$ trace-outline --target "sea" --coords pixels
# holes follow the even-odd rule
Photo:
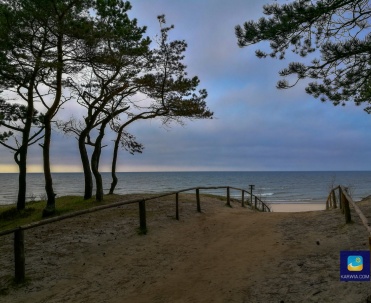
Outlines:
[[[250,190],[250,185],[254,185],[253,193],[267,203],[325,203],[330,190],[333,186],[342,185],[348,187],[352,198],[356,201],[371,195],[371,171],[321,171],[299,172],[244,172],[240,171],[228,172],[206,172],[125,172],[117,173],[119,181],[115,193],[119,194],[142,193],[148,193],[153,194],[174,191],[194,187],[228,186]],[[82,173],[54,173],[53,178],[54,190],[57,196],[74,195],[83,195],[84,186]],[[16,203],[18,174],[0,173],[0,205],[12,204]],[[45,200],[43,173],[29,173],[27,177],[27,201]],[[108,193],[111,181],[111,173],[102,173],[105,193]],[[220,189],[216,190],[201,190],[201,193],[208,193],[225,196],[227,190]],[[240,197],[241,193],[231,189],[231,196]]]

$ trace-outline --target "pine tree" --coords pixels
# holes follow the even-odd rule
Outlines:
[[[366,102],[365,111],[371,112],[370,101],[371,51],[371,39],[370,28],[371,6],[368,0],[297,0],[290,3],[281,5],[276,3],[263,6],[263,13],[268,17],[263,17],[256,21],[249,21],[240,26],[236,26],[235,31],[240,47],[250,46],[265,41],[270,41],[270,51],[257,50],[256,55],[260,58],[270,57],[284,59],[289,50],[303,58],[300,62],[289,63],[288,67],[278,73],[283,77],[296,76],[296,80],[291,84],[285,79],[278,82],[277,87],[281,89],[290,88],[303,79],[309,78],[315,80],[307,85],[306,92],[323,101],[330,100],[335,105],[345,105],[347,101],[352,101],[359,105]]]
[[[112,164],[112,172],[113,180],[110,192],[113,192],[116,178],[115,173],[117,157],[117,152],[120,141],[132,151],[137,151],[142,149],[141,145],[137,144],[133,138],[126,136],[125,127],[136,121],[146,119],[161,118],[165,124],[175,120],[179,122],[184,118],[211,118],[212,114],[207,107],[205,100],[207,96],[206,90],[195,91],[199,84],[198,77],[186,78],[186,67],[182,62],[187,44],[183,41],[174,41],[168,42],[168,32],[172,27],[162,28],[157,47],[150,50],[150,39],[142,38],[145,28],[137,28],[135,20],[129,22],[125,9],[122,13],[108,18],[109,23],[105,25],[104,30],[110,30],[103,35],[98,48],[94,49],[90,45],[89,52],[96,53],[92,62],[86,65],[84,72],[84,77],[79,76],[78,80],[70,79],[70,87],[78,96],[78,102],[87,109],[83,121],[76,121],[72,120],[59,124],[64,131],[73,133],[77,135],[81,157],[84,169],[85,181],[85,199],[92,198],[92,179],[90,170],[92,170],[96,183],[96,200],[100,202],[103,198],[103,187],[102,180],[99,170],[99,164],[103,140],[108,124],[117,134]],[[128,21],[118,23],[127,29],[121,28],[113,21],[119,17]],[[89,164],[87,145],[93,146],[93,152]],[[165,24],[165,16],[159,16],[160,24]],[[137,33],[129,39],[126,37],[127,33]],[[97,130],[97,135],[93,138],[93,130]],[[118,9],[112,9],[111,12],[118,12]],[[140,102],[144,97],[146,102]],[[140,92],[141,98],[137,97]]]

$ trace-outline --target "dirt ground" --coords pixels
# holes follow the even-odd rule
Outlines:
[[[147,202],[148,235],[139,235],[137,227],[139,223],[137,206],[133,205],[99,212],[47,225],[25,232],[27,284],[17,287],[10,283],[13,273],[12,236],[1,238],[0,257],[0,302],[7,303],[42,302],[108,302],[112,303],[133,302],[240,302],[337,302],[365,302],[371,291],[369,282],[339,282],[340,250],[368,250],[368,234],[353,212],[354,223],[346,225],[340,210],[320,211],[293,213],[258,213],[242,207],[235,201],[232,208],[225,207],[225,201],[216,198],[201,196],[202,213],[196,213],[195,195],[180,195],[180,221],[175,220],[174,197]],[[371,214],[371,199],[359,203],[366,214]]]

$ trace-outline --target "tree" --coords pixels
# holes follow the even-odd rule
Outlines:
[[[111,174],[112,180],[109,192],[109,194],[114,194],[114,191],[118,182],[118,179],[116,173],[119,146],[120,146],[131,154],[138,153],[142,153],[144,146],[136,141],[136,137],[129,133],[124,130],[127,125],[126,123],[119,125],[111,124],[111,128],[118,134],[115,141],[113,154],[111,168]]]
[[[41,23],[37,16],[36,12],[31,9],[29,1],[20,1],[13,0],[0,2],[0,87],[3,91],[1,92],[2,96],[0,108],[0,126],[7,129],[2,134],[0,140],[1,144],[14,152],[14,158],[19,168],[17,210],[25,209],[26,194],[27,156],[29,146],[37,141],[42,130],[40,129],[31,135],[31,130],[33,125],[38,125],[42,121],[40,116],[35,109],[35,103],[40,101],[40,93],[39,89],[41,84],[43,74],[47,73],[47,68],[43,57],[48,50],[46,43],[47,39]],[[13,137],[16,144],[12,145],[4,142]]]
[[[286,79],[278,81],[277,87],[281,89],[290,88],[303,79],[308,78],[315,80],[307,85],[306,92],[323,101],[330,100],[335,105],[345,105],[347,101],[353,101],[358,105],[366,102],[366,112],[371,113],[370,101],[371,52],[370,54],[371,42],[370,26],[371,8],[369,0],[295,0],[288,4],[273,4],[263,6],[263,13],[269,17],[261,18],[257,22],[249,21],[240,26],[236,26],[235,31],[240,47],[249,46],[264,41],[270,41],[270,53],[258,49],[255,54],[260,58],[270,57],[284,59],[289,48],[296,54],[304,58],[301,62],[292,62],[284,69],[279,72],[280,76],[287,77],[295,74],[296,80],[290,84]]]
[[[41,144],[43,152],[43,165],[45,184],[45,188],[47,196],[47,204],[43,212],[43,216],[47,216],[53,214],[55,210],[55,196],[51,172],[50,150],[53,118],[63,104],[73,97],[64,91],[66,79],[79,72],[83,67],[85,61],[80,51],[81,40],[87,40],[91,39],[87,33],[91,28],[91,22],[88,16],[88,11],[95,2],[91,0],[41,0],[37,1],[23,0],[14,0],[17,9],[34,18],[35,22],[31,23],[29,30],[31,33],[39,32],[43,40],[27,44],[28,52],[34,56],[34,48],[44,47],[44,52],[39,56],[43,63],[44,69],[38,71],[37,76],[39,79],[39,86],[35,88],[35,93],[45,110],[43,114],[44,138],[43,143]],[[42,93],[45,89],[48,93]]]
[[[69,79],[70,88],[74,90],[78,96],[78,102],[87,109],[83,122],[70,121],[58,124],[64,131],[75,133],[78,137],[80,153],[83,164],[85,179],[85,199],[92,197],[92,186],[91,169],[96,181],[96,201],[102,201],[103,197],[102,179],[98,169],[103,139],[106,127],[110,124],[118,132],[114,159],[117,159],[117,151],[120,141],[123,137],[124,127],[136,120],[163,117],[164,122],[183,117],[211,117],[212,113],[206,108],[205,99],[207,95],[205,90],[201,90],[198,96],[194,91],[199,82],[197,77],[190,79],[185,77],[185,67],[181,62],[186,44],[182,41],[175,41],[170,44],[165,44],[169,27],[162,30],[162,46],[150,52],[149,45],[151,41],[147,38],[141,38],[146,28],[137,28],[136,20],[130,21],[125,12],[131,7],[124,7],[121,12],[116,8],[108,11],[118,13],[110,18],[102,20],[104,33],[95,51],[90,44],[89,52],[95,53],[94,60],[89,63],[84,71],[84,77],[79,76],[77,80]],[[142,147],[130,138],[130,150],[136,151]],[[94,146],[89,167],[88,153],[85,145]],[[135,98],[139,92],[147,96],[146,104]],[[119,116],[125,112],[128,118],[126,122],[119,126]],[[98,131],[94,141],[91,137],[94,129]],[[119,3],[110,2],[117,7]],[[163,23],[164,18],[160,17]],[[113,20],[123,20],[118,22]]]
[[[201,90],[197,93],[195,92],[199,84],[199,77],[187,78],[186,67],[182,62],[187,45],[183,40],[168,41],[168,34],[174,27],[163,27],[166,23],[165,16],[162,15],[158,17],[161,29],[161,34],[157,42],[158,46],[152,50],[152,59],[147,68],[147,74],[139,81],[144,84],[139,90],[151,100],[151,104],[146,108],[141,107],[139,112],[133,113],[128,113],[127,121],[120,125],[115,121],[113,121],[113,129],[118,133],[115,141],[111,172],[112,176],[112,181],[109,193],[113,194],[116,185],[118,180],[116,175],[117,155],[120,142],[130,143],[130,147],[129,151],[137,151],[138,146],[136,141],[130,137],[128,142],[124,131],[127,126],[136,121],[146,119],[162,118],[164,124],[168,124],[172,121],[182,123],[183,119],[205,119],[212,118],[213,114],[207,107],[205,100],[207,96],[206,90]],[[142,147],[140,144],[140,151]]]
[[[96,41],[102,31],[96,29],[95,12],[106,6],[108,0],[12,0],[1,2],[1,21],[0,37],[1,41],[0,52],[0,83],[7,93],[12,91],[27,103],[27,118],[23,135],[20,157],[24,164],[30,128],[36,100],[43,108],[44,141],[41,145],[43,150],[43,163],[46,193],[48,197],[44,215],[52,214],[55,209],[55,197],[51,173],[50,150],[53,118],[63,103],[71,99],[73,95],[68,90],[68,79],[79,73],[92,58],[85,50]],[[22,168],[22,176],[26,170]]]
[[[97,2],[94,23],[94,34],[93,39],[89,41],[81,48],[88,60],[85,64],[85,68],[75,77],[70,77],[68,81],[69,88],[76,94],[78,103],[87,109],[83,122],[68,121],[67,123],[58,123],[64,131],[74,133],[78,136],[79,147],[85,178],[85,187],[84,198],[88,199],[92,197],[93,184],[91,171],[93,172],[96,182],[96,200],[100,202],[103,198],[102,180],[98,169],[100,156],[105,129],[112,119],[129,109],[128,97],[134,95],[141,84],[137,82],[138,75],[143,70],[143,66],[147,61],[146,57],[149,53],[150,40],[142,37],[146,27],[138,27],[136,19],[130,20],[126,12],[131,8],[130,3],[117,0]],[[94,146],[90,164],[86,145]],[[91,134],[95,128],[99,131],[94,141]]]
[[[37,111],[33,111],[33,118],[28,118],[29,112],[29,108],[24,105],[16,103],[11,104],[7,103],[4,99],[0,99],[0,125],[9,130],[0,133],[0,144],[14,152],[14,159],[19,168],[17,210],[22,210],[25,208],[26,196],[26,173],[27,155],[28,147],[43,138],[40,134],[43,132],[42,122],[42,116]],[[40,127],[31,135],[31,129],[32,125]],[[7,141],[13,139],[14,143],[12,144]],[[21,136],[21,141],[18,140],[19,133]]]

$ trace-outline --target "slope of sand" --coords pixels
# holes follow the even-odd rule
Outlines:
[[[339,250],[367,250],[367,232],[353,213],[354,223],[347,226],[339,210],[292,213],[258,213],[242,208],[235,202],[232,209],[224,206],[225,201],[202,196],[202,213],[197,213],[193,195],[182,195],[180,201],[180,221],[174,220],[174,198],[147,203],[148,235],[137,235],[138,209],[134,206],[112,209],[48,225],[25,232],[26,244],[26,272],[29,279],[26,285],[17,288],[9,285],[9,279],[13,274],[12,237],[1,238],[0,257],[0,302],[118,302],[261,302],[364,302],[371,292],[370,283],[360,282],[345,283],[339,281]],[[362,202],[362,207],[370,213],[369,202]]]

